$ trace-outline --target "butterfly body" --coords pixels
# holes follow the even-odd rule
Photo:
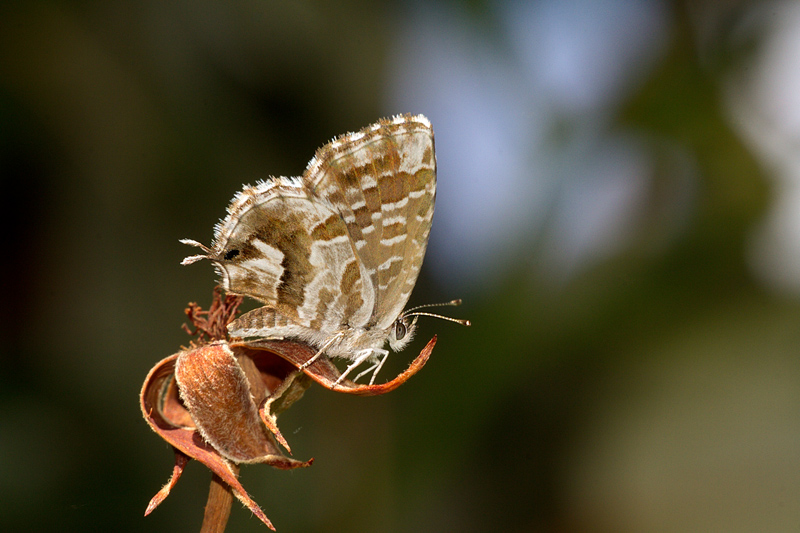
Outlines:
[[[412,336],[415,324],[402,314],[420,270],[430,231],[436,191],[436,167],[433,132],[429,121],[423,116],[403,115],[381,121],[357,132],[342,136],[319,149],[300,178],[280,177],[261,182],[238,193],[229,207],[227,217],[216,227],[214,243],[210,249],[194,241],[183,241],[201,247],[207,254],[185,258],[184,265],[202,259],[211,259],[220,275],[222,285],[228,292],[249,296],[266,304],[242,316],[228,326],[230,335],[240,337],[297,339],[310,344],[328,356],[353,361],[348,371],[366,360],[379,369],[388,352],[383,348],[388,341],[394,351],[402,349]]]

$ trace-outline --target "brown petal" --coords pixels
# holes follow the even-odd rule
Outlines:
[[[171,490],[175,485],[182,474],[184,469],[190,458],[175,448],[175,464],[173,469],[173,473],[168,482],[150,501],[145,512],[145,516],[149,515],[156,507],[158,507],[169,494]]]
[[[408,368],[394,379],[386,383],[374,385],[361,385],[346,379],[337,385],[336,382],[341,374],[337,367],[326,357],[319,357],[310,365],[304,368],[303,372],[325,388],[334,391],[357,395],[379,395],[392,391],[404,383],[421,369],[427,362],[436,343],[435,335],[412,362]],[[316,350],[305,344],[283,340],[279,341],[271,340],[233,341],[230,346],[235,349],[240,347],[254,349],[265,350],[276,354],[299,368],[316,355]]]
[[[181,353],[177,359],[175,373],[181,396],[197,428],[206,441],[222,455],[235,463],[247,463],[262,462],[265,457],[281,454],[261,422],[256,406],[251,395],[248,379],[226,341],[220,341]]]

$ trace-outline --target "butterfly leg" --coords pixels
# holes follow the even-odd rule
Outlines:
[[[315,355],[302,364],[298,369],[302,371],[303,370],[313,364],[326,350],[343,336],[343,333],[337,333],[325,342]]]
[[[349,365],[337,380],[335,384],[340,384],[349,373],[369,358],[376,354],[384,355],[384,360],[387,354],[388,356],[388,351],[383,349],[377,349],[369,348],[363,350],[358,353],[353,363]],[[376,366],[374,365],[367,370],[368,372]],[[363,373],[363,372],[356,377],[356,381]]]
[[[374,369],[374,371],[370,380],[369,385],[373,385],[375,379],[382,367],[388,357],[388,350],[380,350],[384,353],[381,354],[382,356],[379,361],[378,361],[368,369],[361,373],[356,377],[354,381],[356,381],[363,375]]]
[[[376,361],[376,362],[357,375],[352,381],[357,382],[361,377],[370,372],[371,372],[379,365],[380,361]]]

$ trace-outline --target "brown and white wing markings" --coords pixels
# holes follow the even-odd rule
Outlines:
[[[234,200],[229,209],[229,215],[218,228],[210,259],[214,261],[225,289],[230,292],[250,296],[267,304],[296,325],[330,334],[338,330],[346,311],[366,307],[361,296],[362,287],[358,265],[345,225],[337,213],[328,206],[315,200],[297,179],[277,178],[245,189]]]
[[[436,180],[436,168],[433,133],[429,121],[423,116],[404,115],[381,121],[356,133],[344,136],[321,148],[309,165],[302,179],[310,190],[337,210],[345,223],[361,265],[361,277],[367,277],[374,293],[374,305],[366,322],[350,320],[350,325],[387,330],[397,318],[407,302],[418,276],[427,243],[434,207]]]
[[[300,338],[338,357],[355,358],[358,352],[370,354],[380,352],[392,326],[406,304],[418,276],[427,245],[433,213],[436,187],[436,166],[432,126],[424,116],[403,115],[381,121],[358,132],[340,137],[318,150],[301,178],[273,178],[242,190],[232,201],[225,219],[216,227],[214,243],[210,249],[194,241],[183,241],[202,248],[207,254],[185,258],[184,265],[205,258],[213,261],[226,291],[249,296],[267,305],[245,314],[229,325],[230,334],[241,337],[247,336]]]

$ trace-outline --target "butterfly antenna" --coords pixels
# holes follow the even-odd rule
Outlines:
[[[432,307],[451,306],[457,306],[461,305],[462,301],[461,299],[455,299],[448,302],[429,304],[420,305],[409,309],[404,314],[415,311],[419,309]]]
[[[464,319],[458,319],[451,317],[441,315],[432,313],[422,312],[414,312],[412,313],[406,313],[403,315],[404,317],[411,316],[425,316],[437,318],[457,323],[466,326],[471,326],[471,321]]]
[[[457,323],[466,326],[471,326],[471,321],[463,319],[458,319],[433,313],[423,312],[417,312],[417,310],[425,308],[447,306],[457,306],[462,303],[461,299],[456,299],[448,302],[431,304],[420,305],[407,310],[403,313],[403,317],[414,316],[425,316],[437,318]]]

